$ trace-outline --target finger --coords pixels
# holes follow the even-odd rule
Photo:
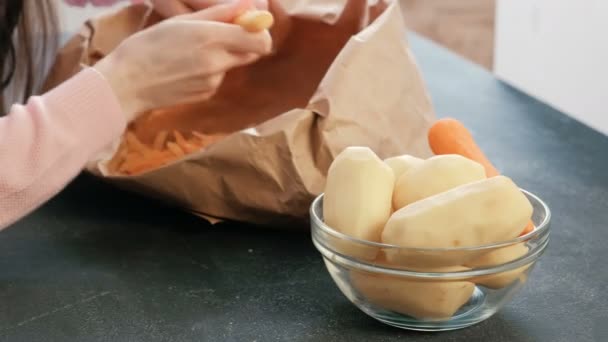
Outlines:
[[[196,11],[204,10],[213,6],[229,4],[233,3],[235,1],[225,0],[185,0],[183,1],[189,5],[187,6],[189,6]]]
[[[183,0],[187,5],[196,11],[203,10],[213,6],[224,4],[229,4],[235,2],[232,0]],[[268,0],[253,0],[253,4],[256,9],[264,10],[268,10]]]
[[[180,97],[179,104],[193,104],[203,102],[209,99],[214,96],[217,91],[210,91],[199,89],[197,91],[187,96]],[[177,103],[172,103],[170,104],[174,105]],[[163,112],[159,112],[159,114],[161,113]]]
[[[179,1],[155,1],[154,8],[157,13],[166,18],[174,17],[179,16],[190,14],[193,12],[193,9],[186,6],[183,2]]]
[[[222,4],[210,7],[206,9],[186,15],[180,16],[179,19],[194,20],[200,20],[224,22],[231,22],[238,16],[252,7],[252,0],[238,0],[237,2]]]
[[[235,65],[235,67],[247,65],[252,63],[256,61],[260,58],[260,54],[248,53],[237,53],[240,57],[239,61]]]
[[[202,84],[196,90],[193,94],[193,97],[195,97],[192,102],[198,102],[206,100],[214,96],[218,91],[223,82],[225,75],[225,71],[221,71],[206,78]]]
[[[263,10],[268,10],[268,1],[266,0],[256,0],[254,1],[256,9]]]
[[[206,56],[202,58],[199,66],[206,76],[210,78],[214,75],[223,74],[234,68],[249,64],[259,59],[260,55],[252,53],[236,53],[225,51],[219,51],[211,55]]]
[[[227,68],[222,71],[226,72],[234,68],[244,66],[252,63],[256,61],[260,58],[260,54],[250,53],[230,53],[230,57],[227,58],[228,62],[227,64]]]
[[[85,7],[87,4],[87,0],[64,0],[64,4],[65,3],[69,6],[81,7]]]
[[[195,102],[202,102],[208,100],[213,97],[216,93],[216,91],[212,91],[214,92],[204,92],[199,95],[197,101],[192,101]]]
[[[208,78],[207,79],[207,88],[209,93],[214,94],[215,94],[220,87],[223,82],[224,76],[225,76],[225,72],[220,72]]]
[[[114,5],[119,1],[117,0],[90,0],[90,2],[93,6],[98,7],[109,7]]]

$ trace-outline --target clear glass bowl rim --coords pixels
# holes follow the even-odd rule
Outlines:
[[[403,247],[387,244],[372,242],[355,238],[339,232],[326,225],[320,218],[315,208],[322,210],[320,203],[323,197],[322,193],[311,203],[310,212],[313,238],[313,242],[317,249],[327,258],[327,253],[331,251],[331,261],[351,268],[369,272],[428,279],[448,279],[452,280],[470,277],[488,275],[509,271],[533,262],[542,255],[548,243],[551,216],[551,212],[545,202],[535,195],[523,189],[520,189],[525,195],[540,206],[545,215],[544,219],[532,232],[514,239],[496,243],[470,247],[446,248],[415,248]],[[391,267],[387,265],[382,265],[372,262],[341,254],[328,246],[316,236],[315,230],[320,230],[339,239],[343,239],[354,244],[359,244],[367,246],[400,251],[410,251],[424,253],[432,253],[454,251],[480,251],[508,246],[535,239],[539,240],[540,244],[521,257],[502,264],[460,271],[424,271]]]

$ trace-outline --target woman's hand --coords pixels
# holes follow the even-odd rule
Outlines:
[[[65,3],[70,6],[79,7],[84,7],[88,5],[89,3],[96,7],[103,7],[112,6],[119,2],[124,2],[128,0],[64,0],[64,4]],[[137,2],[141,2],[141,0],[131,0],[131,2],[135,3]]]
[[[188,14],[220,4],[227,4],[234,1],[229,0],[150,0],[154,7],[155,11],[165,18]],[[267,0],[256,0],[252,2],[256,9],[268,9],[268,4]]]
[[[214,6],[198,12],[173,18],[138,33],[128,38],[113,52],[94,67],[105,76],[117,95],[129,120],[134,119],[136,114],[149,110],[178,104],[198,102],[207,99],[213,95],[220,85],[226,72],[232,68],[251,63],[271,51],[271,39],[268,32],[250,33],[235,25],[226,23],[231,21],[248,7],[249,1],[242,0],[235,3]]]
[[[157,13],[166,18],[188,14],[208,8],[215,5],[232,3],[232,0],[150,0]],[[84,7],[90,4],[97,7],[103,7],[112,6],[120,2],[125,2],[129,0],[64,0],[64,2],[70,6],[79,7]],[[257,9],[268,9],[268,4],[267,0],[254,0],[253,3]],[[130,3],[140,3],[145,2],[145,0],[130,0]]]

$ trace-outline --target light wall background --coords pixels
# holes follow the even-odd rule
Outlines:
[[[599,131],[608,134],[608,0],[497,0],[496,15],[496,32],[494,68],[497,76],[527,93],[542,100]]]

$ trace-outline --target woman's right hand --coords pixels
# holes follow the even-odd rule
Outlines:
[[[197,11],[205,9],[219,4],[231,2],[231,0],[150,0],[156,12],[165,18],[168,18],[180,15],[188,14]],[[268,0],[253,0],[256,9],[264,10],[268,9]]]
[[[270,53],[272,42],[268,32],[251,33],[234,24],[227,24],[250,6],[250,1],[243,0],[235,3],[218,5],[195,13],[175,17],[135,34],[124,41],[109,55],[96,64],[95,68],[105,76],[118,98],[129,121],[133,120],[137,114],[153,109],[179,104],[199,102],[209,98],[214,94],[220,85],[226,72],[233,68],[251,63],[263,55]]]

